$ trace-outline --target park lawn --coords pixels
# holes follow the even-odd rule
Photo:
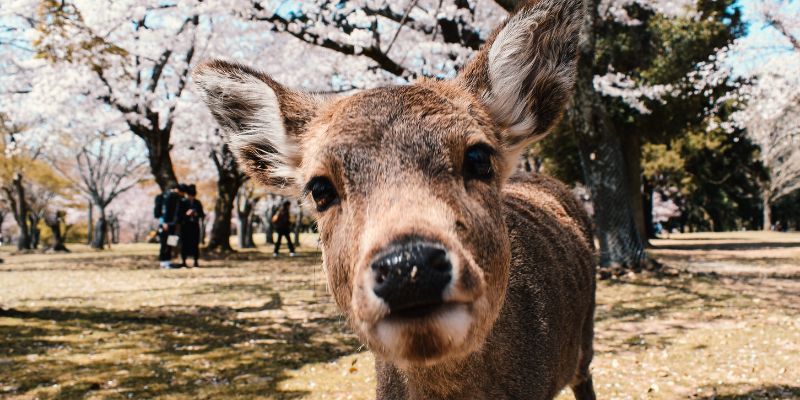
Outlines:
[[[165,399],[240,398],[289,399],[366,399],[374,397],[373,359],[348,329],[326,291],[314,237],[307,237],[297,258],[272,258],[270,248],[241,252],[228,259],[206,260],[202,269],[156,270],[154,245],[117,245],[112,251],[98,252],[73,244],[73,254],[12,254],[4,247],[0,252],[6,263],[0,264],[0,399],[161,398]],[[654,256],[676,270],[692,270],[668,276],[628,276],[598,283],[596,321],[596,356],[593,371],[598,398],[607,399],[776,399],[800,398],[800,251],[800,235],[768,233],[682,235],[655,242]]]

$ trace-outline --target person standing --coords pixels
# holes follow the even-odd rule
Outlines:
[[[177,215],[180,227],[179,229],[181,241],[181,257],[183,266],[187,266],[186,260],[190,255],[194,261],[193,267],[198,268],[199,250],[201,231],[201,222],[205,216],[201,202],[196,199],[197,192],[196,186],[193,184],[186,187],[186,196],[181,202],[178,208]]]
[[[282,205],[276,213],[272,217],[272,222],[278,235],[274,248],[273,256],[277,258],[281,242],[282,237],[285,237],[287,242],[291,257],[295,257],[295,250],[290,237],[290,231],[291,227],[290,218],[290,207],[291,203],[288,201],[284,201]]]
[[[183,196],[182,185],[173,184],[167,192],[157,196],[155,200],[154,216],[158,219],[159,223],[158,230],[160,247],[159,254],[159,259],[160,267],[164,269],[176,268],[171,262],[172,256],[172,249],[168,242],[169,235],[174,235],[177,223],[177,209]]]

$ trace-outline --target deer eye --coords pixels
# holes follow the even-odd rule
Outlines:
[[[322,212],[328,209],[332,205],[339,201],[338,194],[334,186],[329,179],[322,177],[315,177],[306,185],[306,191],[310,192],[315,203],[318,212]]]
[[[489,147],[482,144],[478,144],[467,149],[465,153],[464,160],[463,174],[466,179],[472,179],[487,180],[493,178],[493,170],[491,161],[493,153],[493,150]]]

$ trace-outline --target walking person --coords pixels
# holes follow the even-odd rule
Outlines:
[[[290,201],[284,201],[282,205],[272,217],[272,223],[278,235],[274,248],[273,256],[277,258],[281,242],[282,237],[285,237],[287,242],[291,257],[295,257],[295,250],[290,237],[291,226],[290,219]]]
[[[187,186],[185,196],[178,208],[177,215],[181,242],[180,249],[182,262],[182,266],[187,267],[186,259],[191,256],[194,262],[192,267],[196,268],[199,267],[199,249],[201,233],[201,223],[205,216],[201,202],[196,199],[197,192],[196,186],[193,184]]]
[[[172,247],[176,244],[169,243],[169,237],[175,235],[177,220],[177,209],[183,196],[182,186],[174,183],[167,192],[159,195],[155,198],[154,216],[158,219],[159,224],[158,231],[160,247],[159,254],[159,263],[161,268],[166,269],[171,269],[176,267],[171,263],[172,255]]]

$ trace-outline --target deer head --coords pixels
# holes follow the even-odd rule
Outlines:
[[[316,209],[329,288],[358,335],[381,357],[401,365],[429,365],[462,357],[481,347],[500,311],[508,282],[510,246],[502,209],[501,190],[524,147],[545,135],[558,120],[574,84],[581,2],[577,0],[541,0],[525,5],[497,30],[471,63],[452,81],[421,80],[410,85],[378,88],[347,96],[326,98],[288,89],[257,70],[226,61],[208,61],[195,70],[194,79],[215,118],[231,133],[231,146],[246,173],[266,186],[307,199]]]

